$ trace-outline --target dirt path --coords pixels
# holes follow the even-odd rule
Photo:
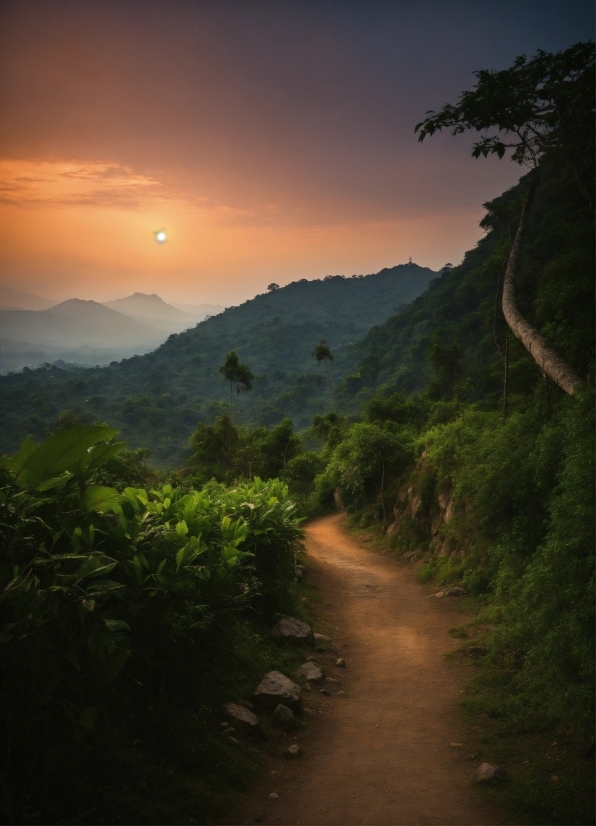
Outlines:
[[[384,824],[498,824],[504,822],[470,782],[476,763],[465,759],[477,746],[473,729],[465,731],[457,712],[464,677],[463,666],[445,661],[443,655],[458,644],[448,635],[448,629],[462,620],[453,601],[432,599],[406,568],[365,548],[342,531],[342,515],[320,519],[306,527],[306,548],[320,602],[321,630],[331,636],[336,650],[347,662],[346,670],[336,668],[332,657],[317,656],[329,676],[342,682],[325,684],[332,696],[322,695],[318,689],[305,694],[307,728],[296,736],[305,756],[292,762],[272,759],[267,776],[244,802],[234,822],[280,824],[366,824],[377,826]],[[269,799],[270,792],[278,793],[279,799]]]

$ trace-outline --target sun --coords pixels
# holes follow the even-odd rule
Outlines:
[[[158,243],[163,244],[167,239],[166,231],[160,230],[156,232],[155,233],[155,238]]]

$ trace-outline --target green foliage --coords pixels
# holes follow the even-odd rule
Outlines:
[[[230,387],[230,418],[233,423],[233,391],[238,395],[242,392],[249,392],[252,388],[252,382],[255,377],[248,366],[240,363],[236,351],[232,351],[226,355],[223,365],[219,369],[224,381],[229,383]]]
[[[321,455],[313,451],[309,451],[300,453],[288,462],[283,475],[289,486],[291,492],[304,502],[306,508],[308,508],[308,499],[313,490],[316,477],[324,470],[325,462]]]
[[[0,564],[0,620],[2,679],[0,683],[0,724],[9,759],[2,780],[4,817],[12,821],[33,818],[55,780],[59,753],[68,761],[79,743],[85,752],[87,737],[107,738],[115,720],[141,720],[151,702],[175,703],[184,695],[201,705],[193,686],[202,670],[221,655],[209,652],[226,630],[248,612],[267,621],[275,611],[291,609],[294,558],[300,534],[287,487],[278,481],[254,482],[229,489],[214,482],[201,490],[179,490],[166,485],[154,490],[126,487],[122,493],[111,487],[93,484],[93,473],[113,458],[112,430],[98,425],[58,431],[39,447],[27,440],[17,456],[4,460],[0,504],[0,529],[3,552]],[[146,691],[140,711],[128,710],[132,683]],[[50,793],[51,806],[66,805]]]
[[[477,158],[495,153],[501,158],[509,147],[513,149],[512,159],[518,163],[537,165],[544,153],[564,146],[575,150],[575,162],[581,166],[586,160],[593,165],[593,121],[594,93],[594,43],[579,43],[555,54],[540,50],[530,60],[524,55],[518,57],[510,68],[500,71],[482,70],[475,73],[479,83],[473,89],[462,94],[457,105],[446,104],[438,113],[428,112],[428,117],[414,128],[422,142],[426,136],[449,127],[455,136],[471,129],[480,132],[496,129],[497,135],[482,135],[473,146],[472,155]]]
[[[345,439],[336,448],[329,466],[328,473],[344,493],[353,498],[360,497],[363,502],[368,503],[380,492],[383,475],[386,481],[401,474],[411,459],[410,445],[397,434],[370,423],[356,423],[350,429]]]
[[[293,431],[293,425],[289,419],[285,419],[278,425],[270,429],[260,427],[250,431],[244,428],[234,426],[227,416],[217,417],[213,425],[200,424],[190,440],[193,453],[189,462],[189,466],[193,472],[195,481],[202,483],[212,479],[229,482],[238,478],[251,479],[257,476],[266,479],[274,479],[283,475],[289,462],[300,453],[302,446],[301,439]]]

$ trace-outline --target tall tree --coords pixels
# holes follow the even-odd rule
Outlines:
[[[338,416],[338,410],[333,391],[333,387],[330,372],[329,365],[333,362],[334,358],[330,349],[324,341],[321,341],[314,350],[311,355],[317,362],[319,364],[323,364],[325,368],[329,390],[335,412]]]
[[[225,358],[224,363],[219,370],[223,377],[223,381],[228,382],[230,386],[230,421],[233,425],[233,396],[234,390],[238,395],[242,392],[249,392],[252,388],[252,382],[254,376],[247,364],[240,364],[236,351],[229,352]]]
[[[534,58],[518,57],[510,68],[502,71],[484,70],[474,73],[479,81],[474,88],[463,93],[456,104],[447,104],[439,112],[429,111],[426,118],[414,128],[421,142],[427,136],[448,127],[455,136],[471,129],[481,133],[471,150],[475,158],[496,154],[501,158],[512,149],[511,159],[533,170],[514,241],[510,251],[503,283],[502,308],[505,319],[513,334],[519,339],[543,372],[568,394],[573,394],[582,381],[573,368],[549,346],[544,338],[522,315],[516,302],[515,281],[525,231],[542,159],[548,156],[569,166],[592,212],[594,204],[594,43],[577,43],[565,51],[552,54],[539,50]],[[487,130],[496,130],[496,134],[487,134]]]

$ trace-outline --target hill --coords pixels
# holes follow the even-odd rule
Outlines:
[[[54,302],[49,299],[45,298],[23,291],[15,289],[7,285],[0,285],[0,308],[5,309],[10,309],[43,310],[52,306]]]
[[[527,182],[523,177],[520,183],[486,205],[487,214],[482,223],[487,235],[468,253],[460,266],[445,269],[426,291],[399,314],[372,328],[358,345],[357,368],[345,378],[338,390],[344,405],[359,407],[374,393],[386,395],[396,391],[407,395],[424,390],[433,382],[435,395],[454,395],[488,409],[500,406],[503,389],[503,363],[506,327],[495,301],[504,271],[511,229],[518,219]],[[525,317],[548,337],[548,342],[585,378],[593,375],[594,347],[594,251],[593,230],[580,189],[569,182],[565,172],[551,166],[543,168],[517,281],[518,302]],[[510,335],[508,381],[511,394],[534,392],[534,381],[541,378],[539,370],[518,341]]]
[[[185,329],[203,318],[206,313],[200,318],[193,314],[181,310],[167,303],[156,294],[147,294],[136,292],[130,296],[103,303],[107,307],[126,315],[140,319],[146,319],[151,321],[160,320],[168,321],[186,325]]]
[[[152,461],[171,466],[183,460],[189,436],[199,421],[210,421],[227,407],[228,394],[218,370],[226,354],[234,348],[256,375],[253,392],[238,398],[238,420],[246,424],[273,424],[292,415],[300,428],[309,425],[313,415],[324,412],[330,407],[324,375],[310,356],[315,346],[324,338],[336,356],[333,367],[335,380],[351,371],[360,353],[351,346],[371,328],[420,295],[436,275],[432,270],[414,265],[401,265],[366,276],[330,276],[316,281],[301,280],[262,295],[198,324],[195,328],[171,337],[154,352],[99,369],[64,372],[58,368],[30,371],[1,378],[3,449],[12,450],[29,431],[39,436],[61,411],[68,410],[87,420],[105,420],[120,428],[130,447],[147,446],[153,451]],[[118,313],[103,306],[104,312]]]
[[[191,315],[185,316],[172,306],[171,311],[180,317],[176,320],[169,319],[134,317],[94,301],[71,299],[44,310],[0,310],[1,351],[0,360],[0,370],[37,366],[42,363],[60,360],[88,365],[102,364],[107,365],[110,361],[145,353],[155,348],[170,334],[192,326],[196,321]],[[156,296],[157,302],[168,306]]]
[[[68,346],[113,347],[152,343],[157,344],[161,337],[160,331],[150,325],[134,320],[97,302],[71,299],[45,310],[40,311],[0,310],[0,328],[4,336],[11,339],[30,342],[34,344],[64,347]]]

